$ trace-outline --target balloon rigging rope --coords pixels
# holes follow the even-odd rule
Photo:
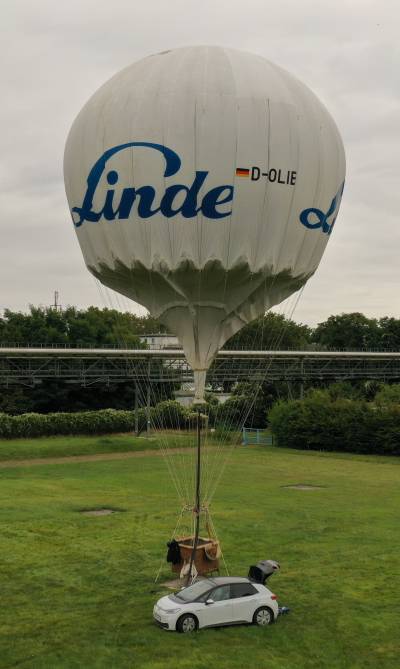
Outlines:
[[[227,464],[228,460],[229,460],[235,446],[235,442],[233,441],[232,445],[227,449],[228,451],[225,456],[224,461],[220,463],[220,467],[218,467],[217,476],[213,483],[211,490],[208,491],[207,499],[207,503],[210,504],[214,496]],[[258,383],[255,392],[241,416],[238,427],[242,428],[256,401],[263,383],[267,377],[269,369],[272,363],[272,357],[270,362],[266,369],[262,378]],[[292,308],[290,318],[292,317],[295,310],[302,295],[303,290],[302,288]],[[284,335],[285,327],[283,327],[278,340],[276,343],[276,347],[278,347]],[[287,324],[285,324],[286,328]]]
[[[237,429],[243,425],[250,413],[257,399],[261,387],[267,376],[272,361],[272,357],[264,370],[261,380],[257,376],[258,382],[257,387],[250,400],[245,405],[240,415],[239,420],[235,419],[233,410],[225,416],[222,428],[222,439],[218,439],[217,446],[213,451],[208,438],[208,431],[203,430],[203,475],[202,479],[203,493],[203,501],[207,506],[211,503],[225,470],[233,450],[236,444],[230,435],[233,425]],[[194,503],[194,464],[195,448],[189,448],[189,459],[185,453],[175,452],[169,446],[165,423],[162,416],[152,411],[152,422],[157,434],[157,442],[166,462],[169,473],[182,507],[189,506]],[[146,403],[143,384],[140,380],[146,377],[146,359],[135,363],[129,360],[133,376],[136,380],[138,391],[142,405]],[[224,366],[226,370],[223,379],[218,381],[224,388],[226,380],[232,383],[232,373],[229,367],[229,362],[233,365],[235,361],[230,361]],[[177,411],[172,412],[168,404],[168,424],[179,427]],[[282,330],[272,334],[276,341],[271,349],[278,347],[288,323],[283,322]],[[158,398],[149,377],[148,382],[149,394],[152,404],[156,405]],[[292,316],[302,294],[303,288],[296,298],[295,304],[290,310]],[[113,309],[112,301],[109,291],[105,289],[108,301]],[[263,318],[261,328],[263,343],[264,337],[265,319]],[[221,403],[216,410],[216,417],[223,410]],[[252,345],[259,334],[256,327]],[[170,383],[171,391],[175,383],[171,379]],[[119,298],[115,296],[120,309],[121,305]],[[96,282],[101,296],[100,282]],[[128,348],[126,340],[123,345]],[[179,446],[175,438],[175,446]],[[287,300],[286,308],[290,304]],[[212,370],[210,376],[212,381]]]
[[[185,454],[171,453],[166,435],[166,427],[163,418],[153,412],[152,417],[152,422],[157,434],[159,447],[164,457],[169,474],[181,504],[181,511],[173,533],[173,538],[177,537],[182,523],[185,508],[190,507],[194,500],[194,474],[193,457],[189,469],[193,474],[190,484],[187,465],[188,459]],[[223,444],[217,450],[217,457],[210,458],[210,446],[207,442],[207,432],[203,430],[203,451],[207,457],[203,459],[203,504],[210,505],[235,447],[235,441],[226,449]],[[145,371],[146,361],[139,362],[139,369],[134,369],[135,363],[129,360],[143,405],[145,401],[143,384],[138,380],[145,377]],[[263,381],[262,379],[258,384],[256,391],[248,407],[245,407],[236,428],[241,427],[249,414],[256,400]],[[224,441],[226,446],[231,428],[236,421],[232,420],[232,416],[228,416],[224,426],[226,434]],[[149,394],[154,406],[158,399],[153,389],[153,385],[148,377]],[[207,517],[213,535],[217,540],[217,534],[213,519],[208,511]],[[279,345],[287,326],[285,322],[281,332],[276,335],[276,344]],[[168,406],[168,414],[169,422],[172,426],[174,417],[178,428],[178,415],[172,416]],[[191,521],[190,536],[194,536],[194,514],[190,514]],[[224,555],[221,549],[221,558],[227,575],[229,571]],[[224,387],[224,381],[231,376],[228,364],[222,384]],[[292,316],[302,293],[301,290],[291,311]],[[156,576],[157,581],[162,570],[162,566],[165,558],[163,558]],[[113,307],[110,292],[106,288],[106,293],[109,303]],[[262,322],[262,342],[264,338],[265,318]],[[267,375],[272,359],[264,372],[264,380]],[[254,334],[253,343],[258,334],[256,329]],[[180,455],[181,461],[179,468],[177,459]],[[127,350],[129,345],[124,340],[124,345]],[[120,299],[115,295],[118,304],[120,307]],[[195,448],[188,449],[195,454]],[[100,283],[98,282],[99,291],[101,295]],[[174,383],[170,381],[172,391]],[[217,414],[219,409],[223,405],[218,405]],[[193,494],[193,499],[191,499],[191,490]],[[235,364],[232,360],[231,365]]]
[[[178,536],[178,531],[182,523],[183,516],[185,512],[185,509],[186,508],[182,507],[179,515],[173,532],[169,539],[173,540],[173,539]],[[161,573],[163,564],[164,564],[165,560],[164,555],[161,559],[159,568],[155,578],[155,582],[157,582]]]
[[[215,465],[213,469],[218,470],[217,463],[221,467],[224,457],[224,448],[231,437],[230,432],[234,423],[237,423],[237,419],[234,421],[234,405],[232,405],[230,412],[224,411],[224,419],[222,427],[222,438],[220,441],[215,458]],[[254,349],[254,344],[257,337],[257,330],[254,331],[253,340],[250,350]],[[276,280],[276,276],[274,276],[272,282],[272,288]],[[229,364],[225,366],[228,371],[229,369]],[[216,423],[218,423],[218,414],[216,417]],[[239,428],[242,422],[235,426]],[[231,362],[232,367],[235,362]],[[218,407],[223,411],[222,407]],[[240,420],[241,422],[242,417],[241,415]],[[265,287],[266,289],[266,282]]]
[[[157,413],[155,418],[154,411],[151,420],[158,436],[157,444],[164,457],[166,465],[180,501],[182,505],[186,502],[187,494],[184,483],[179,475],[179,471],[176,465],[171,454],[175,449],[169,449],[168,439],[166,435],[166,427],[162,417]],[[139,363],[138,375],[142,378],[146,378],[146,368],[147,362]],[[157,398],[152,388],[152,384],[148,380],[148,385],[151,404],[156,404]],[[142,405],[146,406],[147,402],[147,398],[142,389],[142,384],[138,383],[139,392]],[[147,412],[146,417],[147,420]]]
[[[245,404],[242,414],[239,416],[239,420],[229,413],[223,426],[221,445],[217,452],[216,457],[217,462],[214,464],[218,465],[213,468],[219,480],[218,472],[221,472],[222,465],[227,456],[225,446],[229,440],[231,428],[235,425],[236,429],[240,428],[243,424],[253,405],[258,395],[259,390],[268,373],[269,367],[268,365],[264,372],[262,379],[258,382],[257,391],[257,395],[251,400]],[[270,348],[273,349],[277,345],[283,336],[284,326],[281,334],[279,330],[276,339],[276,343]],[[215,489],[215,474],[213,477],[213,484],[209,484],[209,488]],[[210,501],[209,496],[207,501]]]
[[[164,456],[167,467],[181,503],[185,502],[187,495],[185,491],[184,486],[175,463],[170,452],[174,450],[169,448],[168,439],[166,435],[166,426],[161,415],[157,413],[154,417],[154,411],[152,417],[150,413],[150,419],[158,435],[157,444]],[[145,379],[148,374],[148,361],[139,362],[138,370],[133,370],[139,378]],[[156,404],[158,398],[155,393],[149,379],[145,390],[149,393],[149,398],[152,405]],[[142,405],[146,406],[147,402],[147,398],[144,393],[144,388],[142,391],[142,384],[137,381]],[[146,421],[147,419],[147,408],[146,410]]]
[[[158,434],[157,442],[166,462],[167,467],[178,496],[182,504],[185,504],[190,494],[187,485],[182,484],[182,478],[177,470],[175,456],[171,455],[175,449],[170,449],[166,435],[166,427],[162,418],[158,414],[155,420],[153,416],[154,426]],[[131,367],[132,376],[135,378],[142,405],[146,405],[147,398],[145,396],[139,378],[145,378],[145,368],[147,361],[139,362],[137,368],[135,368],[135,363],[129,359],[129,354],[127,354],[127,365]],[[148,378],[148,387],[153,406],[157,403],[157,398],[153,389],[153,386]],[[111,293],[105,286],[105,293],[111,309],[114,308]],[[170,424],[174,425],[174,419],[168,406],[169,419]],[[127,350],[128,344],[120,335],[119,340]],[[100,282],[98,282],[99,292],[105,302],[100,286]],[[179,446],[175,440],[175,447]],[[175,425],[177,421],[175,418]]]

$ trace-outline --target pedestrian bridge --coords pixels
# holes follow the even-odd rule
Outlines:
[[[183,351],[179,349],[111,349],[44,347],[0,347],[0,383],[4,385],[19,383],[32,386],[46,379],[61,379],[86,386],[94,384],[105,384],[128,381],[191,383],[192,373],[186,361]],[[208,373],[208,381],[216,385],[248,380],[256,382],[267,380],[273,381],[302,382],[315,380],[335,381],[363,379],[373,379],[383,381],[400,381],[400,352],[386,351],[299,351],[295,350],[281,351],[237,351],[221,350]]]

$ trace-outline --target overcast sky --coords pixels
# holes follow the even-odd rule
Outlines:
[[[184,45],[215,44],[247,50],[261,55],[287,69],[314,90],[335,118],[343,137],[347,160],[346,188],[339,217],[319,269],[307,285],[293,318],[315,325],[333,313],[361,311],[370,316],[400,315],[400,221],[400,3],[396,0],[301,0],[193,0],[111,0],[68,0],[68,4],[51,0],[0,0],[0,16],[2,92],[0,110],[0,213],[1,231],[0,262],[0,306],[25,311],[29,304],[50,304],[55,289],[59,290],[62,304],[105,306],[92,277],[86,270],[68,212],[63,183],[62,163],[65,140],[73,119],[91,94],[115,72],[148,54]]]

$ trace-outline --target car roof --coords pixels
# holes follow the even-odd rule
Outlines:
[[[211,587],[219,585],[224,585],[238,583],[249,583],[249,578],[243,577],[237,577],[231,576],[233,577],[217,577],[207,578],[207,581],[209,581]]]

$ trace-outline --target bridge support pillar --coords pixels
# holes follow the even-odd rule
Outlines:
[[[135,425],[134,429],[135,431],[135,435],[138,436],[139,432],[139,426],[138,405],[138,384],[139,383],[135,382],[135,394],[134,401],[135,421]]]

